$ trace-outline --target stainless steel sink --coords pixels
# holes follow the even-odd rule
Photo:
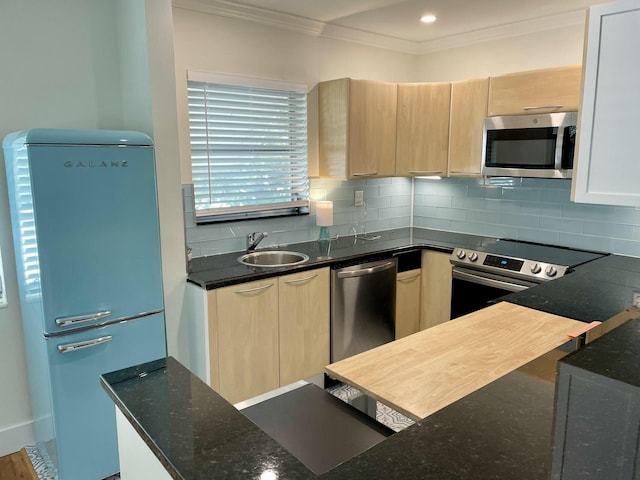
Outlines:
[[[308,261],[309,257],[303,253],[288,251],[255,251],[238,257],[238,261],[243,264],[251,266],[268,267],[279,267],[290,266],[304,263]]]

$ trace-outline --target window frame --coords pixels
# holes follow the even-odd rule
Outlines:
[[[194,184],[194,218],[196,224],[203,224],[242,220],[309,214],[310,201],[308,127],[307,113],[308,107],[306,101],[308,89],[306,85],[302,84],[245,76],[188,70],[187,75],[187,102],[189,121],[190,166],[193,178],[196,166],[195,162],[193,125],[197,123],[192,117],[192,113],[189,89],[192,82],[221,85],[233,87],[246,88],[248,93],[253,89],[293,92],[298,95],[303,95],[305,100],[303,111],[294,110],[300,118],[300,125],[291,129],[291,143],[299,148],[292,148],[293,153],[282,150],[282,155],[291,155],[290,159],[284,158],[284,163],[291,162],[289,169],[283,170],[291,175],[291,179],[282,181],[281,185],[289,185],[288,191],[291,195],[302,193],[301,199],[277,203],[268,203],[257,205],[239,205],[227,207],[199,208],[196,191],[196,180],[192,180]],[[259,157],[252,160],[257,162],[265,150],[259,148],[254,151],[249,148],[238,151],[252,159],[251,151]],[[204,120],[207,142],[210,137],[207,121]],[[210,172],[206,181],[210,190],[212,176]],[[207,156],[215,150],[206,148]],[[223,208],[223,211],[215,212],[216,208]],[[302,130],[303,142],[299,141]],[[280,171],[273,169],[270,174]],[[201,147],[198,152],[203,152]],[[275,166],[277,161],[272,161]]]

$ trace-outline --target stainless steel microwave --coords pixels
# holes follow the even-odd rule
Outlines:
[[[498,176],[552,178],[571,178],[576,138],[577,112],[487,117],[484,122],[483,137],[482,174],[486,176]]]

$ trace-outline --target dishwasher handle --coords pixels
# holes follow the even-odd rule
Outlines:
[[[347,278],[358,277],[372,274],[376,273],[393,268],[396,268],[396,261],[389,261],[384,263],[366,268],[355,269],[349,270],[342,270],[336,273],[338,278]]]

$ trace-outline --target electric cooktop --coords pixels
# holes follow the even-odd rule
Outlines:
[[[455,266],[475,270],[515,276],[541,282],[561,277],[577,266],[607,255],[606,253],[574,249],[566,247],[554,246],[531,242],[505,239],[479,247],[473,250],[457,248],[452,252],[451,263]]]

